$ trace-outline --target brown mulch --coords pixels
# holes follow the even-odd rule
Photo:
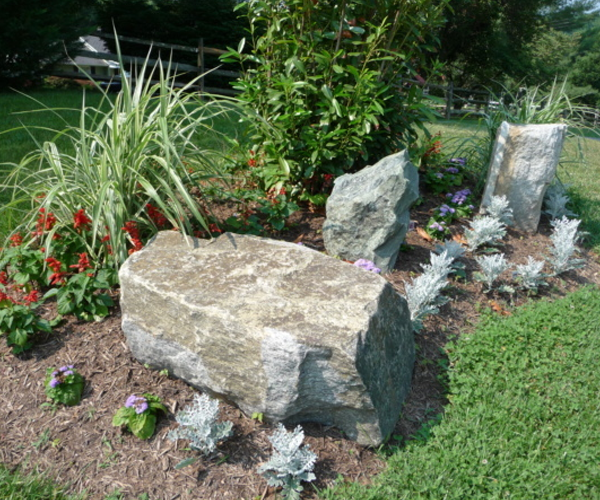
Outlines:
[[[86,491],[89,499],[100,499],[118,490],[124,499],[148,498],[153,500],[220,499],[275,499],[276,493],[255,470],[272,454],[268,437],[273,431],[272,425],[248,418],[233,406],[222,404],[222,418],[234,422],[234,436],[220,445],[218,453],[180,470],[173,468],[182,460],[196,455],[185,449],[184,442],[174,443],[167,439],[167,431],[175,426],[174,414],[192,401],[194,390],[181,381],[144,367],[131,356],[120,326],[120,311],[116,307],[109,317],[98,323],[87,323],[71,318],[51,334],[38,338],[35,347],[23,355],[13,356],[4,342],[0,342],[0,462],[8,466],[46,471],[73,493]],[[461,260],[466,264],[467,279],[454,279],[445,293],[450,299],[437,315],[426,320],[422,332],[416,336],[418,351],[411,391],[390,442],[381,451],[410,439],[424,423],[442,412],[445,404],[443,367],[448,361],[443,349],[449,339],[473,329],[481,310],[491,309],[500,315],[509,315],[514,307],[532,299],[522,292],[511,296],[494,292],[485,295],[482,284],[473,280],[474,260],[469,256]],[[307,423],[305,441],[318,456],[315,472],[318,480],[305,486],[304,498],[317,498],[317,492],[342,477],[346,480],[367,483],[386,466],[380,453],[347,440],[335,429]],[[162,398],[170,413],[160,418],[155,435],[149,441],[142,441],[110,425],[113,415],[129,395],[150,392]],[[76,407],[53,407],[47,403],[42,384],[46,369],[74,363],[87,380],[82,402]],[[422,272],[421,265],[427,262],[436,242],[427,241],[413,231],[408,234],[394,271],[386,277],[401,293],[405,284]],[[531,235],[509,230],[502,249],[512,263],[525,263],[529,255],[539,258],[548,249],[551,229],[546,220],[541,222],[539,233]],[[583,251],[586,267],[549,280],[549,286],[541,289],[538,297],[559,297],[586,284],[600,284],[600,266],[597,256]],[[275,237],[303,243],[318,250],[324,250],[321,232],[324,215],[304,210],[293,215],[289,231]],[[427,221],[435,202],[413,209],[412,217],[422,227]]]

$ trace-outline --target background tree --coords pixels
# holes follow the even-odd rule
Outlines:
[[[448,78],[462,86],[472,86],[477,83],[491,87],[495,81],[502,81],[507,77],[519,80],[529,76],[535,84],[536,79],[547,77],[561,63],[560,59],[569,60],[568,50],[576,43],[572,31],[565,31],[563,27],[575,28],[583,23],[589,9],[595,5],[595,0],[451,0],[446,13],[447,21],[440,33],[441,46],[439,57],[445,65]],[[559,54],[552,57],[548,54],[552,50],[559,50]],[[550,62],[551,67],[544,66]]]
[[[53,64],[65,57],[65,48],[72,50],[78,45],[78,38],[94,30],[93,17],[93,0],[30,0],[26,2],[18,0],[0,0],[0,9],[5,19],[0,35],[0,86],[18,86],[37,79]]]

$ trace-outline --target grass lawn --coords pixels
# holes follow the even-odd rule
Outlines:
[[[523,308],[510,318],[485,318],[473,335],[464,336],[448,349],[450,361],[449,380],[450,403],[440,424],[422,432],[430,439],[414,442],[392,454],[388,461],[389,468],[368,488],[355,485],[341,485],[335,490],[326,492],[324,498],[381,499],[487,499],[506,498],[527,500],[534,499],[583,499],[600,498],[600,469],[598,462],[600,443],[597,430],[600,425],[600,372],[596,369],[600,348],[600,290],[587,288],[556,302],[539,302]]]

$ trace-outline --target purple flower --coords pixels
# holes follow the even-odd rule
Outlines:
[[[452,174],[456,174],[460,171],[455,167],[448,167],[450,168],[446,168],[445,171]]]
[[[365,259],[358,259],[354,264],[354,265],[363,269],[377,273],[381,273],[381,269],[376,267],[375,265],[372,261]]]
[[[125,407],[131,407],[135,408],[135,412],[139,415],[148,409],[148,404],[146,398],[132,395],[126,399]]]
[[[452,198],[453,196],[453,194],[451,193],[447,193],[446,196],[448,198]]]
[[[459,164],[463,166],[466,165],[466,158],[462,157],[458,157],[456,158],[451,158],[449,161],[449,163]]]
[[[434,175],[439,179],[442,179],[444,177],[443,173],[438,172]]]
[[[64,372],[64,376],[74,375],[72,374],[74,374],[73,370],[68,370]]]
[[[52,378],[49,383],[49,384],[51,388],[55,388],[61,383],[60,380],[56,379],[57,378]]]
[[[445,230],[443,226],[436,222],[434,222],[428,227],[431,229],[436,230],[442,232]]]
[[[440,215],[445,216],[449,214],[453,214],[455,213],[455,209],[445,204],[444,204],[439,207],[439,209]]]

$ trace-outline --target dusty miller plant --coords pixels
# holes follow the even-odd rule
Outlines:
[[[491,216],[482,216],[474,218],[471,222],[471,228],[465,230],[465,237],[467,241],[469,250],[474,251],[478,248],[484,245],[496,245],[506,234],[505,224],[496,218]]]
[[[552,246],[550,249],[551,257],[547,259],[553,269],[555,276],[572,269],[583,267],[585,261],[582,259],[571,259],[572,255],[577,251],[576,244],[580,236],[578,232],[578,227],[581,221],[577,219],[570,220],[564,216],[560,219],[555,219],[552,223],[554,229],[551,236]]]
[[[439,306],[444,304],[448,300],[439,293],[446,287],[448,275],[453,271],[452,267],[453,259],[445,250],[439,255],[432,252],[430,256],[431,263],[423,266],[424,273],[413,280],[412,284],[405,283],[405,290],[406,298],[411,316],[411,320],[414,330],[418,332],[422,327],[422,321],[423,317],[429,314],[436,314],[439,310]]]
[[[180,426],[176,429],[168,432],[168,438],[174,441],[178,439],[188,440],[190,448],[205,455],[212,453],[216,449],[217,443],[231,436],[233,423],[229,422],[217,422],[219,410],[219,402],[204,395],[200,396],[196,394],[192,405],[188,405],[181,411],[177,413],[176,420]],[[194,462],[195,458],[182,461],[176,468],[181,468]]]
[[[310,451],[307,446],[301,447],[304,437],[303,429],[299,425],[292,432],[288,433],[283,425],[279,424],[273,435],[269,439],[274,447],[274,452],[270,460],[257,469],[265,478],[270,486],[281,487],[284,498],[291,500],[300,499],[300,493],[303,489],[301,481],[312,481],[316,478],[312,471],[317,458],[316,454]]]
[[[545,194],[544,201],[544,213],[548,215],[552,220],[559,219],[565,216],[568,217],[576,217],[577,215],[567,208],[567,205],[570,201],[562,184],[555,182],[549,186]]]
[[[486,284],[487,288],[486,292],[491,291],[495,280],[500,276],[500,274],[510,267],[509,263],[506,260],[504,254],[499,254],[489,255],[478,257],[476,257],[476,261],[483,271],[474,273],[474,277],[478,280],[483,282]]]
[[[523,289],[537,292],[538,287],[548,285],[545,281],[546,275],[542,273],[544,265],[544,261],[539,261],[528,255],[528,260],[526,264],[516,265],[516,271],[512,273],[514,278],[519,283]]]
[[[512,225],[513,221],[513,212],[509,205],[508,199],[504,195],[500,196],[492,196],[489,206],[485,207],[485,214],[498,220],[502,223],[506,225]]]

